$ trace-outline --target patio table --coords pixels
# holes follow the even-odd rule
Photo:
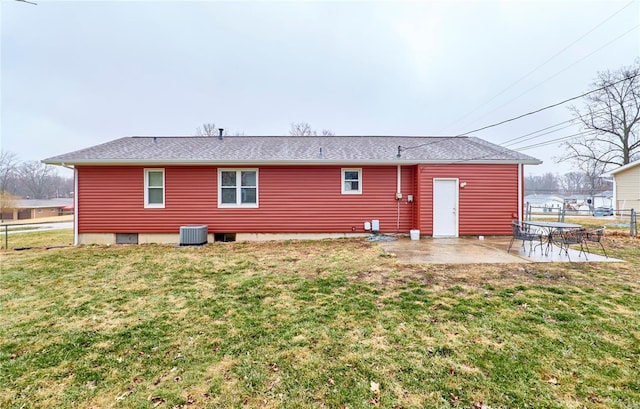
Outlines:
[[[525,225],[537,227],[543,230],[543,237],[546,237],[546,244],[545,255],[547,255],[550,249],[553,245],[553,236],[555,232],[560,231],[567,229],[581,229],[583,226],[579,224],[572,223],[558,222],[534,221],[523,221],[522,224]]]

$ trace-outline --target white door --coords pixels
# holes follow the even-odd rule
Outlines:
[[[433,200],[433,237],[458,237],[458,179],[434,179]]]

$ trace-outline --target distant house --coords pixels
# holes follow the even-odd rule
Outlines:
[[[512,218],[522,217],[524,165],[540,164],[539,160],[473,137],[329,136],[325,137],[263,136],[236,136],[228,137],[127,137],[44,160],[48,164],[71,166],[75,169],[76,243],[155,242],[176,244],[181,225],[206,225],[212,239],[260,240],[280,238],[314,238],[362,235],[374,230],[384,233],[406,233],[418,229],[424,235],[439,237],[510,234]]]
[[[559,212],[562,208],[564,203],[564,199],[562,197],[554,195],[540,195],[534,194],[525,196],[524,201],[531,206],[533,212]]]
[[[614,208],[617,210],[622,210],[635,209],[637,212],[640,208],[640,160],[638,160],[620,167],[610,172],[614,179],[614,188],[613,192],[614,200]]]
[[[69,198],[59,198],[55,199],[42,200],[36,199],[20,199],[13,202],[11,207],[3,209],[2,217],[2,221],[15,220],[36,219],[40,218],[56,216],[73,213],[73,199]]]
[[[614,195],[612,190],[601,192],[593,195],[593,202],[592,204],[593,208],[597,208],[601,207],[608,208],[613,208],[613,197]]]

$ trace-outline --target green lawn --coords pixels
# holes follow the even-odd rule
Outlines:
[[[640,408],[640,240],[621,236],[606,238],[611,256],[629,260],[625,263],[553,263],[518,265],[400,265],[376,246],[359,240],[344,240],[256,243],[214,243],[201,248],[175,248],[171,246],[93,246],[1,252],[0,302],[0,407],[5,408],[175,408],[227,407],[314,408]]]
[[[0,232],[0,248],[5,249],[5,243],[8,249],[20,249],[38,247],[52,247],[69,246],[73,245],[73,229],[59,229],[34,232],[16,233],[9,233],[7,238],[3,228]],[[21,230],[33,230],[27,226],[21,226]]]

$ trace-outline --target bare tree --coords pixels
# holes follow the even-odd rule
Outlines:
[[[20,199],[16,196],[6,191],[0,191],[0,220],[12,219],[13,217],[12,211],[16,206],[17,200]]]
[[[558,190],[558,179],[556,175],[550,172],[548,172],[542,175],[531,175],[525,177],[525,191],[529,194],[547,194],[556,193]]]
[[[582,193],[584,186],[585,178],[585,174],[581,172],[577,172],[573,171],[565,174],[560,180],[560,185],[562,189],[566,195],[572,195]]]
[[[46,199],[56,195],[52,188],[51,179],[54,175],[54,171],[53,167],[38,161],[29,161],[22,164],[19,169],[20,180],[30,199]]]
[[[197,127],[196,130],[196,136],[206,136],[211,137],[220,135],[219,134],[219,132],[214,123],[203,123],[202,127]]]
[[[581,109],[574,106],[570,108],[585,132],[579,137],[564,143],[567,153],[559,160],[568,159],[574,161],[585,173],[590,174],[595,171],[605,171],[609,169],[627,164],[640,157],[640,58],[631,67],[623,67],[616,71],[600,72],[593,85],[597,91],[584,96],[584,105]]]
[[[297,123],[291,123],[291,127],[289,131],[289,136],[313,136],[317,134],[311,127],[309,123],[305,122],[299,122]]]
[[[309,123],[305,122],[298,122],[296,123],[291,123],[291,127],[289,131],[289,136],[316,136],[319,134],[314,130]],[[332,131],[324,128],[321,132],[321,136],[333,136],[335,135]]]
[[[9,191],[9,185],[11,181],[15,178],[17,171],[19,162],[16,155],[10,152],[6,151],[0,151],[0,192],[4,192]]]

